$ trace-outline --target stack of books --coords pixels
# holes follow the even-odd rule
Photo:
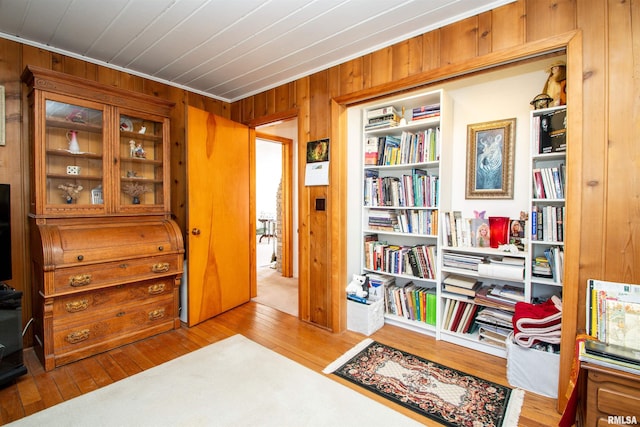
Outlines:
[[[366,114],[367,123],[365,125],[365,130],[370,130],[397,126],[401,118],[394,106],[387,106],[368,111]]]
[[[497,347],[506,348],[506,341],[508,337],[513,331],[512,321],[513,313],[495,308],[485,307],[477,314],[475,321],[478,325],[479,339],[480,341]]]
[[[444,286],[443,290],[457,295],[461,295],[465,296],[474,297],[478,288],[481,284],[475,278],[457,275],[451,275],[446,277],[443,281]]]
[[[552,271],[548,259],[544,256],[536,256],[532,262],[532,275],[536,277],[549,278],[553,278]]]
[[[448,267],[459,268],[465,270],[478,271],[478,265],[484,261],[484,257],[480,256],[458,253],[447,252],[443,254],[443,262],[444,266]]]
[[[522,297],[507,296],[507,293],[501,294],[502,288],[496,289],[499,286],[503,287],[506,285],[500,285],[493,284],[486,286],[482,286],[478,288],[474,297],[474,301],[482,305],[502,310],[514,312],[516,302],[524,299],[524,295],[522,292]],[[511,290],[514,294],[517,292]]]
[[[412,120],[418,120],[430,118],[435,117],[440,117],[440,102],[435,104],[426,105],[418,107],[412,109]]]

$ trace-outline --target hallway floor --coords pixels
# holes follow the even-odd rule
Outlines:
[[[269,239],[264,239],[261,243],[256,241],[257,271],[257,297],[252,299],[253,301],[276,309],[283,312],[298,317],[298,282],[297,278],[288,278],[284,277],[274,268],[275,262],[270,262],[273,258],[274,238]]]

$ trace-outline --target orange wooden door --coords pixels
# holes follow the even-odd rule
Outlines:
[[[188,325],[192,326],[249,301],[250,297],[250,244],[251,240],[250,225],[250,135],[248,127],[196,108],[189,107],[187,125],[187,169],[188,211],[187,215],[188,235],[187,243],[188,283]]]

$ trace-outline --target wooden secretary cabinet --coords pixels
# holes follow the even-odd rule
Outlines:
[[[179,284],[183,268],[184,245],[180,229],[169,215],[169,113],[174,103],[157,98],[108,86],[41,68],[28,66],[21,77],[29,87],[30,131],[30,207],[29,220],[31,253],[35,349],[46,370],[162,332],[179,327]]]

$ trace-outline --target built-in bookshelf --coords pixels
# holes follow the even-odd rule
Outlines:
[[[566,188],[566,153],[567,143],[566,118],[567,110],[566,106],[562,106],[531,111],[531,117],[530,206],[529,251],[531,255],[531,262],[526,269],[531,281],[531,299],[545,298],[553,294],[559,295],[562,289],[564,265],[564,231],[566,220],[565,200]]]
[[[440,204],[443,187],[440,170],[442,147],[446,142],[448,102],[442,90],[389,99],[362,109],[363,136],[362,175],[362,231],[361,235],[362,269],[377,284],[382,283],[385,290],[385,321],[424,333],[435,335],[437,324],[440,243],[439,234]]]

